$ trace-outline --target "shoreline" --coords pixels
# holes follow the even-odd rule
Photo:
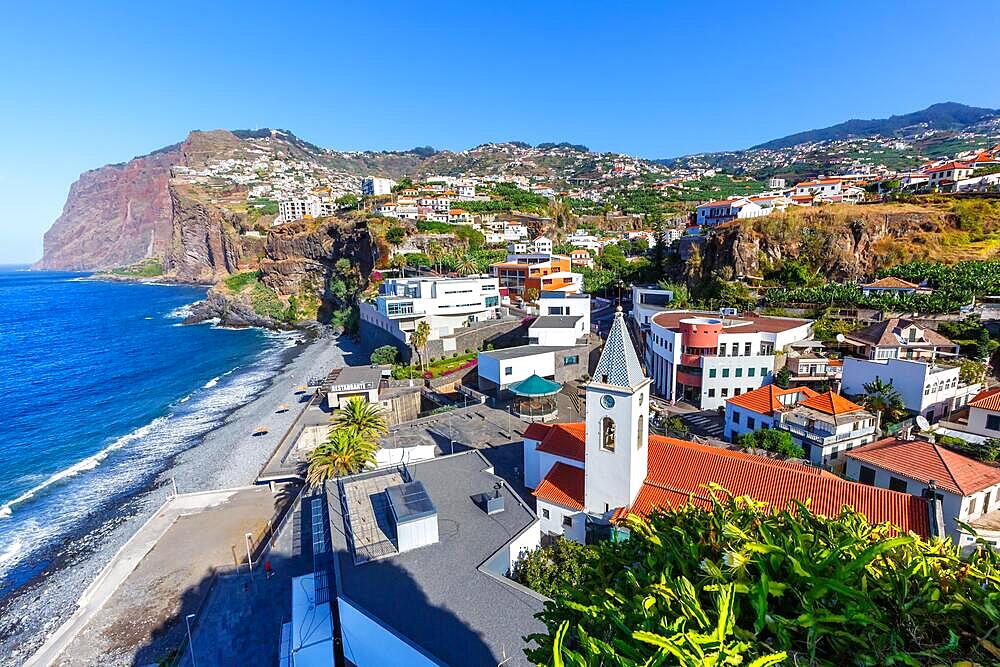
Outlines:
[[[354,343],[327,332],[311,341],[303,332],[293,345],[276,351],[278,362],[263,388],[226,412],[220,423],[199,437],[186,449],[164,460],[162,470],[152,473],[148,482],[109,511],[85,534],[66,537],[74,546],[66,557],[56,560],[0,602],[0,618],[6,617],[13,622],[0,629],[0,665],[19,664],[38,648],[74,611],[80,596],[118,550],[161,505],[175,481],[179,492],[188,493],[253,484],[259,472],[298,413],[296,406],[301,396],[294,393],[310,376],[327,373],[334,366],[367,363],[367,358]],[[269,426],[269,433],[261,437],[252,436],[253,429],[262,424]],[[263,360],[240,370],[247,373],[259,372]],[[293,407],[284,413],[276,413],[277,407],[283,403]]]

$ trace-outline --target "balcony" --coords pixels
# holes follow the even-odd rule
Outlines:
[[[701,355],[694,354],[690,354],[682,353],[680,356],[680,362],[682,365],[689,366],[700,367],[702,363]]]
[[[676,381],[682,385],[698,387],[702,386],[702,376],[691,373],[680,371],[676,371]]]

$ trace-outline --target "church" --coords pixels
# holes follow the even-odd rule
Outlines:
[[[586,544],[589,535],[621,523],[630,513],[644,516],[658,508],[667,509],[690,502],[703,507],[711,503],[709,484],[717,484],[736,496],[747,496],[781,510],[794,500],[805,502],[818,514],[834,516],[846,505],[864,514],[872,522],[888,521],[903,531],[929,537],[934,523],[931,505],[923,498],[846,480],[824,470],[729,449],[649,434],[649,410],[651,379],[645,375],[619,307],[592,379],[586,386],[585,422],[529,425],[524,434],[524,484],[533,490],[542,531]]]

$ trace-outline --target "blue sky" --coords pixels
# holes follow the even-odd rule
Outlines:
[[[41,255],[41,236],[60,212],[70,185],[82,171],[127,159],[182,140],[190,129],[281,127],[321,146],[343,149],[404,149],[419,145],[458,149],[494,140],[567,141],[649,157],[745,147],[796,131],[825,126],[851,118],[872,118],[913,111],[944,100],[1000,108],[1000,78],[990,72],[1000,58],[1000,44],[989,29],[1000,24],[1000,2],[964,2],[959,12],[931,2],[621,2],[343,2],[334,0],[285,8],[279,3],[20,3],[6,5],[0,30],[0,122],[5,130],[0,158],[0,263],[33,261]]]

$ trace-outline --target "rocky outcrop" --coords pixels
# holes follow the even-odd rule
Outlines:
[[[96,270],[129,265],[148,257],[164,258],[170,246],[172,210],[169,192],[170,167],[181,159],[179,145],[137,158],[124,164],[110,165],[86,172],[72,185],[61,215],[44,236],[44,256],[34,267],[40,269]]]
[[[238,233],[239,217],[228,210],[200,202],[180,187],[170,186],[169,191],[171,202],[171,242],[165,261],[165,271],[179,282],[213,283],[248,266],[245,260],[244,240]]]
[[[878,267],[923,256],[937,243],[943,233],[954,229],[948,214],[934,210],[902,210],[888,206],[846,206],[826,207],[742,221],[713,231],[702,245],[701,275],[719,274],[728,279],[740,276],[761,276],[770,268],[790,259],[798,260],[833,281],[855,281],[870,278]]]

